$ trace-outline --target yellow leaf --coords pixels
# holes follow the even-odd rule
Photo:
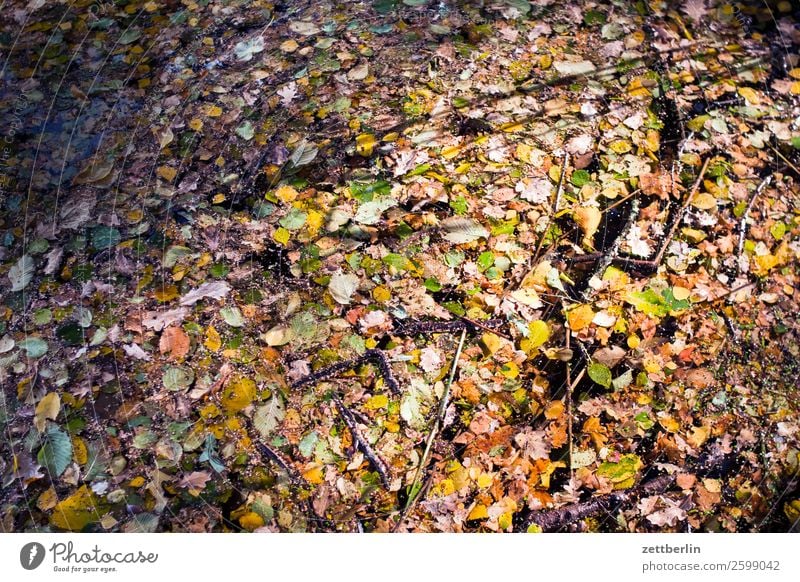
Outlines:
[[[519,368],[515,362],[511,361],[504,364],[501,368],[501,374],[505,377],[511,379],[516,378],[519,374]]]
[[[52,486],[42,493],[37,500],[37,507],[43,511],[47,511],[53,508],[56,504],[58,500],[55,490]]]
[[[572,331],[580,331],[587,327],[593,319],[595,314],[590,305],[584,304],[577,307],[567,312],[567,321],[569,326]]]
[[[132,478],[129,482],[129,486],[133,488],[138,488],[144,485],[145,481],[144,477],[140,476],[139,476]]]
[[[296,189],[291,186],[287,185],[283,185],[278,188],[275,192],[275,196],[283,202],[286,203],[291,203],[297,198],[299,194]]]
[[[223,111],[222,108],[216,105],[209,105],[206,111],[206,115],[213,118],[220,117]]]
[[[391,299],[391,292],[388,287],[381,285],[375,287],[372,291],[372,296],[374,300],[380,303],[385,303]]]
[[[564,403],[557,400],[550,403],[546,408],[544,414],[546,419],[554,420],[560,417],[564,412]]]
[[[157,174],[166,181],[171,182],[175,178],[177,174],[177,170],[171,166],[161,165],[157,170]]]
[[[356,137],[356,150],[359,155],[366,157],[370,156],[372,153],[377,140],[374,135],[367,133],[362,133]]]
[[[795,95],[800,94],[800,81],[796,81],[791,84],[790,89],[791,94]]]
[[[383,394],[378,394],[380,395],[375,395],[368,399],[364,406],[368,410],[377,410],[388,406],[388,397]]]
[[[597,231],[601,222],[602,214],[599,208],[592,206],[581,206],[574,210],[573,215],[573,219],[583,232],[583,243],[586,247],[593,248],[593,236]]]
[[[213,352],[217,352],[221,346],[221,338],[218,332],[213,326],[209,326],[206,331],[206,338],[204,342],[204,346],[209,350]]]
[[[273,235],[273,239],[283,245],[287,245],[291,237],[291,233],[287,229],[283,227],[279,227]]]
[[[758,94],[754,89],[747,87],[739,87],[738,90],[739,95],[743,97],[749,104],[754,105],[760,105],[760,98]]]
[[[177,287],[173,285],[168,285],[162,287],[154,292],[154,296],[156,300],[162,303],[170,301],[178,297],[179,293]]]
[[[487,507],[482,504],[477,504],[471,511],[468,516],[467,520],[472,520],[487,519],[488,515]]]
[[[717,204],[716,198],[710,194],[706,192],[702,192],[694,196],[692,200],[691,205],[696,208],[702,210],[708,210],[716,208]]]
[[[250,511],[241,516],[238,521],[242,528],[248,531],[252,531],[264,525],[264,521],[262,517],[256,512]]]
[[[34,421],[34,425],[40,433],[44,431],[47,419],[51,420],[55,420],[61,408],[61,400],[59,394],[51,392],[44,396],[36,406]]]
[[[784,512],[787,517],[792,523],[797,522],[800,517],[800,499],[796,499],[785,503],[784,508]]]
[[[100,501],[88,487],[84,485],[73,494],[56,505],[50,520],[52,525],[63,530],[78,531],[82,530],[88,524],[97,522],[100,518],[99,509]]]
[[[74,435],[71,439],[73,447],[73,457],[75,461],[80,465],[85,465],[88,461],[88,450],[86,445],[83,439]]]
[[[221,404],[226,411],[230,414],[238,412],[250,405],[256,396],[256,384],[252,379],[244,377],[239,377],[230,381],[222,393]]]
[[[303,476],[309,483],[314,484],[319,484],[323,482],[324,476],[321,465],[316,464],[312,464],[311,468],[307,469],[303,474]]]
[[[477,480],[477,484],[479,488],[485,488],[490,487],[493,482],[493,476],[487,473],[482,473]]]
[[[498,336],[492,333],[484,333],[482,337],[482,342],[490,355],[494,354],[499,350],[503,343],[502,339]]]
[[[450,160],[458,156],[459,152],[460,152],[461,148],[460,146],[447,146],[441,149],[441,154],[445,159]]]
[[[704,442],[708,439],[710,432],[708,428],[702,426],[700,427],[693,427],[690,434],[687,436],[686,440],[692,447],[697,448],[701,447]]]
[[[691,290],[684,287],[678,286],[674,286],[672,289],[673,296],[676,300],[680,301],[689,298],[691,294]]]
[[[620,139],[612,142],[608,146],[614,153],[621,154],[627,153],[631,151],[632,147],[631,143],[627,140]]]
[[[532,322],[528,325],[529,335],[527,339],[529,343],[527,351],[535,349],[547,342],[550,336],[550,329],[546,321],[542,320],[537,320]]]

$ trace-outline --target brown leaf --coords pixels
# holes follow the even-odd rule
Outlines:
[[[177,326],[171,326],[164,330],[159,342],[159,349],[162,354],[169,354],[169,359],[174,360],[182,360],[187,354],[190,347],[190,341],[189,337],[183,329]]]

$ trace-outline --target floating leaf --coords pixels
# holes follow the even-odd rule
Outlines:
[[[187,367],[169,366],[162,375],[162,381],[165,389],[172,391],[181,391],[187,389],[194,381],[194,372],[191,368]]]
[[[276,394],[263,405],[257,408],[253,416],[253,425],[258,432],[265,438],[269,437],[274,431],[278,425],[286,416],[285,406],[280,396]]]
[[[56,505],[50,520],[52,525],[63,530],[80,531],[89,524],[99,522],[101,515],[101,504],[100,500],[87,485],[83,485],[74,493]]]
[[[27,356],[34,359],[42,356],[48,351],[49,347],[47,342],[41,338],[32,336],[30,336],[17,343],[18,347],[26,351]]]
[[[239,377],[230,381],[222,392],[221,400],[221,404],[228,414],[233,414],[242,410],[251,404],[256,395],[256,384],[252,379],[245,377]]]
[[[588,368],[588,375],[594,382],[608,389],[611,387],[612,377],[610,369],[604,364],[597,362],[593,362]]]
[[[55,420],[61,409],[61,400],[59,394],[55,392],[49,392],[38,403],[35,410],[34,425],[40,433],[45,431],[46,420]]]
[[[8,276],[11,282],[11,291],[20,291],[26,287],[32,279],[35,271],[35,260],[30,256],[24,253],[20,258],[8,271]]]
[[[68,434],[56,427],[52,426],[45,434],[43,438],[43,444],[37,455],[37,459],[40,465],[46,469],[53,478],[58,477],[64,472],[71,462],[73,453],[73,446]]]
[[[244,317],[238,307],[233,306],[229,307],[225,307],[220,310],[220,314],[225,322],[232,327],[242,327],[245,323]]]
[[[252,60],[254,55],[263,51],[265,47],[263,36],[257,36],[250,39],[246,39],[236,44],[234,48],[234,53],[239,61],[246,62]]]
[[[462,244],[472,242],[481,238],[488,238],[490,233],[487,229],[474,219],[459,217],[451,217],[442,221],[440,225],[445,232],[444,237],[447,241],[456,244]]]
[[[635,483],[636,477],[643,464],[639,457],[634,454],[626,454],[621,457],[617,463],[606,462],[602,463],[597,471],[597,475],[609,479],[613,485],[614,489],[624,489],[632,487]]]
[[[334,300],[341,304],[349,304],[352,296],[357,289],[360,282],[359,278],[355,274],[349,273],[336,273],[331,278],[328,287],[330,293]]]

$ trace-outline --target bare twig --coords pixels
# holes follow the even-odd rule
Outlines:
[[[710,161],[710,156],[704,162],[693,186],[676,215],[665,238],[659,251],[651,261],[657,268],[661,261],[676,231],[683,219],[684,213],[697,192],[702,181]]]
[[[766,186],[771,182],[774,175],[770,174],[762,180],[751,196],[739,224],[739,239],[737,249],[737,258],[742,256],[747,229],[747,224],[750,212],[757,198]]]
[[[589,282],[594,277],[601,277],[606,268],[618,257],[619,249],[623,241],[631,230],[635,223],[639,213],[639,200],[635,197],[631,203],[631,207],[627,221],[622,231],[617,237],[611,248],[602,255],[593,272],[589,278]],[[584,300],[590,299],[594,292],[594,288],[588,286],[583,293]]]
[[[329,379],[339,374],[371,361],[376,364],[381,375],[388,388],[395,394],[400,394],[401,390],[399,385],[392,372],[388,358],[384,352],[378,349],[367,349],[362,355],[355,358],[340,361],[325,367],[299,379],[294,381],[291,385],[292,388],[299,388]]]
[[[455,355],[451,366],[450,375],[440,402],[434,424],[429,434],[424,451],[411,486],[409,496],[404,511],[404,515],[409,510],[418,497],[418,485],[420,476],[426,464],[434,440],[438,433],[440,426],[443,421],[450,394],[451,387],[456,375],[458,364],[463,347],[466,335],[466,329],[463,329]]]
[[[355,417],[336,394],[332,394],[332,398],[336,405],[342,418],[347,425],[357,446],[374,467],[380,477],[382,484],[388,489],[390,485],[389,471],[386,464],[365,439],[357,425]]]

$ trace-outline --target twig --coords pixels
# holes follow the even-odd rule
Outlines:
[[[304,485],[306,483],[301,476],[278,451],[275,450],[266,444],[258,440],[253,440],[254,444],[264,458],[271,460],[283,470],[288,476],[292,485],[299,487]]]
[[[381,376],[389,389],[395,394],[400,394],[401,390],[399,385],[392,372],[388,358],[384,352],[378,349],[372,348],[365,351],[362,355],[355,358],[340,361],[332,364],[294,381],[290,386],[294,389],[299,388],[329,379],[341,373],[352,369],[370,361],[376,364]]]
[[[332,398],[336,405],[342,418],[350,431],[358,449],[360,449],[373,466],[379,475],[383,485],[388,489],[390,485],[389,470],[384,462],[362,435],[357,425],[355,417],[336,394],[332,394]]]
[[[438,432],[444,417],[449,398],[451,387],[456,375],[459,360],[463,347],[466,335],[466,329],[463,329],[455,355],[451,366],[450,375],[441,399],[439,405],[434,425],[429,434],[424,451],[411,486],[409,496],[404,511],[404,516],[411,507],[418,497],[419,490],[417,489],[420,476],[426,464],[434,440]]]
[[[657,268],[660,264],[663,257],[678,227],[683,219],[684,212],[697,192],[704,176],[710,161],[710,157],[705,160],[694,184],[674,219],[659,251],[651,261]]]
[[[616,238],[611,248],[605,252],[593,271],[588,280],[589,282],[594,277],[601,277],[606,268],[617,258],[621,244],[631,230],[635,223],[639,213],[639,200],[635,198],[631,203],[631,207],[628,219],[622,231]],[[594,292],[593,287],[589,286],[584,290],[582,295],[585,300],[590,299]]]
[[[743,249],[747,230],[747,220],[748,222],[750,212],[754,204],[756,199],[767,185],[771,182],[773,175],[771,174],[762,180],[751,196],[740,221],[739,230],[739,239],[737,249],[737,257],[742,257]]]
[[[582,503],[576,503],[555,509],[536,512],[532,514],[523,522],[522,529],[526,530],[532,525],[537,525],[544,531],[556,531],[571,523],[602,512],[608,512],[631,503],[640,498],[658,494],[669,488],[675,480],[675,475],[664,475],[655,478],[631,490],[603,495]]]
[[[538,259],[549,229],[560,203],[561,196],[566,169],[569,161],[569,154],[565,153],[561,168],[560,176],[558,181],[555,199],[552,211],[548,217],[544,230],[534,253],[529,261],[529,266]]]

